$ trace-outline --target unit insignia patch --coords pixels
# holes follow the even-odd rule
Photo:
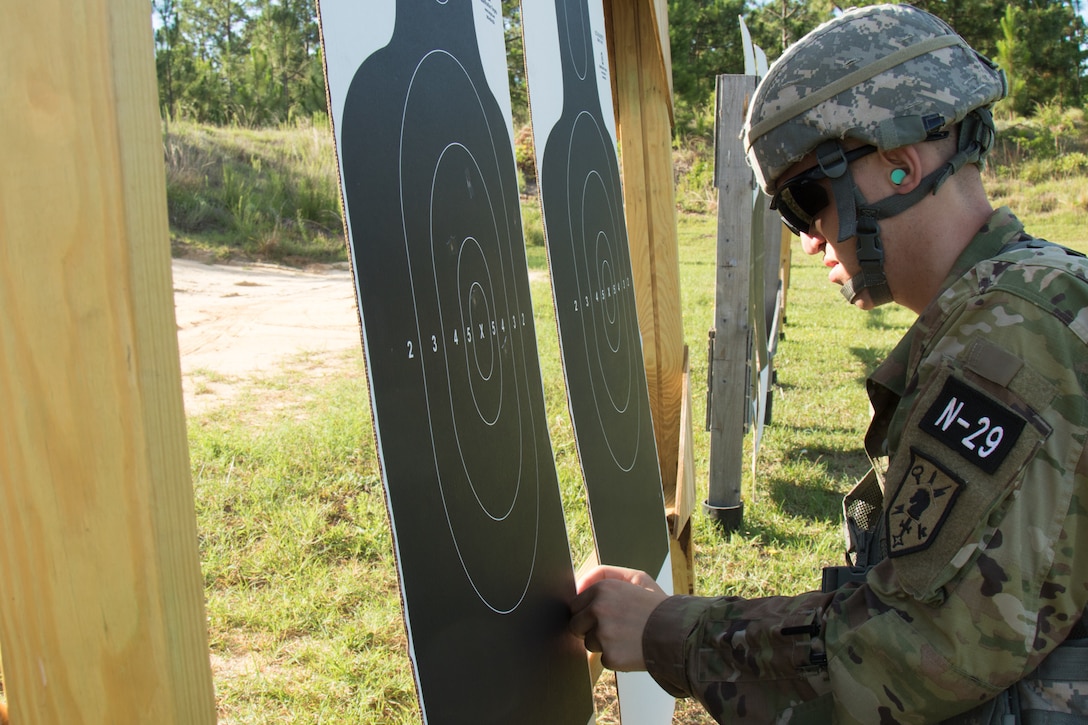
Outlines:
[[[922,550],[932,543],[966,483],[957,476],[915,449],[911,448],[911,459],[907,470],[887,509],[888,556],[894,557]]]

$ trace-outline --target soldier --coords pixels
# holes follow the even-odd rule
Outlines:
[[[600,566],[581,580],[569,627],[614,670],[647,669],[670,694],[696,697],[719,721],[885,723],[1088,722],[1088,640],[1081,620],[1088,596],[1088,263],[1082,255],[1029,236],[1008,208],[992,209],[979,174],[995,132],[989,108],[1007,93],[1004,75],[938,18],[905,5],[880,5],[850,11],[807,34],[774,64],[753,97],[743,134],[755,176],[809,254],[820,254],[849,302],[866,310],[893,300],[920,315],[890,356],[866,382],[875,414],[864,444],[875,467],[847,497],[848,566],[825,570],[824,592],[756,599],[667,596],[643,572]]]

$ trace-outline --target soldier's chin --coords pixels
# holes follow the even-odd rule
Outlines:
[[[859,309],[866,311],[870,311],[876,308],[873,303],[869,294],[868,290],[863,290],[860,295],[856,298],[852,304]]]
[[[850,304],[861,310],[870,311],[876,307],[873,303],[868,289],[864,289],[857,293],[852,301],[847,300],[848,304]],[[841,287],[844,285],[840,282],[835,282]]]

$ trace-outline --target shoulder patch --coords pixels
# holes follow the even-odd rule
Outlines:
[[[887,507],[886,522],[888,553],[890,557],[900,556],[925,549],[933,542],[966,483],[953,473],[912,447],[910,451],[911,460],[903,479]]]
[[[1014,447],[1026,423],[1023,418],[1003,404],[993,399],[981,391],[954,377],[949,377],[945,382],[942,390],[919,423],[919,428],[988,474],[994,473]]]

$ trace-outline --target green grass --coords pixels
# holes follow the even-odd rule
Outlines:
[[[1057,173],[1042,181],[1031,183],[1012,176],[1000,177],[988,172],[984,179],[994,206],[1009,205],[1024,222],[1029,233],[1078,249],[1088,236],[1085,232],[1084,220],[1088,215],[1088,177]]]
[[[222,723],[414,723],[419,721],[360,350],[338,361],[336,375],[309,376],[312,361],[304,357],[288,362],[281,376],[244,381],[242,392],[221,407],[189,418],[190,447],[215,681]],[[775,362],[774,423],[765,430],[754,475],[751,464],[751,435],[746,437],[741,475],[746,516],[740,529],[727,537],[697,509],[693,520],[698,594],[757,596],[798,593],[818,587],[820,567],[841,562],[840,497],[867,468],[860,443],[868,416],[863,380],[913,321],[910,312],[891,305],[867,315],[844,304],[817,259],[804,256],[795,239],[786,324]],[[549,426],[574,563],[582,562],[592,549],[584,492],[566,403],[544,248],[533,233],[527,249]],[[716,227],[713,209],[699,214],[682,213],[678,220],[684,338],[691,352],[697,501],[706,499],[709,435],[704,431],[707,331],[713,323]],[[1029,185],[1008,174],[987,173],[986,182],[996,202],[1018,209],[1031,232],[1088,251],[1080,232],[1088,197],[1088,180],[1075,176]],[[600,723],[616,722],[614,693],[606,676],[596,689]],[[698,707],[688,703],[679,707],[675,722],[708,723]],[[259,136],[236,143],[252,156],[263,143]],[[539,225],[539,212],[529,204],[524,214],[527,228]]]
[[[228,722],[413,722],[415,706],[403,628],[398,621],[400,606],[381,482],[378,474],[361,355],[345,359],[343,371],[332,383],[310,383],[301,368],[288,368],[282,377],[252,383],[247,393],[228,407],[189,421],[190,446],[211,643],[221,717]]]

